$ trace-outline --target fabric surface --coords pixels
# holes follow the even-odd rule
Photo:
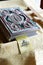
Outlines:
[[[36,62],[35,62],[34,52],[32,51],[32,53],[29,52],[28,53],[22,53],[22,54],[19,54],[18,49],[17,49],[17,44],[16,44],[17,42],[11,42],[12,43],[2,44],[2,46],[0,45],[0,65],[36,65]],[[43,49],[43,32],[39,31],[37,32],[39,34],[29,38],[29,43],[31,43],[33,46],[34,49],[38,49],[39,48],[39,49]],[[15,2],[12,0],[12,1],[9,1],[9,2],[7,1],[6,2],[2,2],[0,3],[0,8],[2,8],[2,7],[5,8],[5,7],[13,7]],[[22,8],[25,8],[25,6],[22,3],[19,3],[20,5],[19,6],[21,6]],[[18,0],[16,1],[17,4],[18,2],[17,2]],[[21,0],[22,1],[22,0]],[[22,5],[21,5],[22,4]]]

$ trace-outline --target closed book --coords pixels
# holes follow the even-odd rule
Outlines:
[[[4,34],[7,40],[9,40],[9,41],[14,39],[15,37],[19,35],[26,34],[28,33],[29,35],[29,33],[34,31],[39,30],[39,28],[36,23],[37,22],[35,22],[28,17],[24,12],[22,12],[24,11],[19,8],[2,8],[4,9],[0,9],[0,28]]]

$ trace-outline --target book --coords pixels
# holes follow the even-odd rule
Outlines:
[[[6,8],[0,9],[0,28],[4,34],[7,40],[10,40],[8,41],[12,40],[17,36],[23,34],[27,34],[27,31],[29,33],[34,31],[39,30],[39,28],[36,23],[37,22],[35,22],[28,17],[24,12],[23,10],[18,7],[16,8]]]

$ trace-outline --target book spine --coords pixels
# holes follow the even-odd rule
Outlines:
[[[4,35],[7,40],[10,40],[8,39],[12,36],[11,35],[8,31],[5,26],[2,22],[3,21],[4,22],[0,16],[0,28]],[[1,22],[1,20],[2,20],[2,21]]]

